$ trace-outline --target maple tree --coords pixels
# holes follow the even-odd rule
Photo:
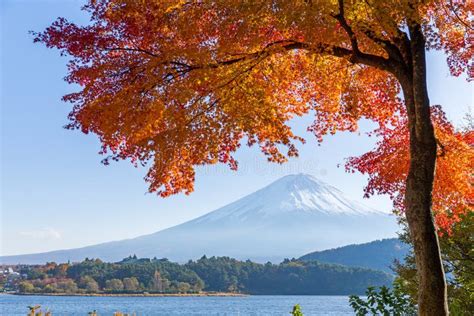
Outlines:
[[[287,123],[294,117],[311,112],[315,115],[314,123],[308,128],[320,141],[325,134],[344,130],[355,131],[361,117],[377,122],[382,148],[352,162],[355,168],[372,174],[368,187],[395,195],[400,192],[414,245],[420,287],[418,304],[420,315],[447,315],[446,286],[431,209],[437,147],[426,83],[425,49],[443,50],[448,57],[448,64],[453,75],[472,74],[473,49],[469,40],[472,27],[469,21],[474,5],[472,1],[454,0],[390,0],[384,1],[368,0],[175,1],[96,0],[83,7],[92,16],[90,25],[79,26],[61,17],[43,32],[35,34],[37,40],[70,56],[68,82],[81,85],[82,89],[63,98],[73,104],[69,127],[97,134],[102,142],[105,161],[123,159],[150,166],[146,178],[152,190],[164,196],[181,192],[192,193],[196,166],[207,164],[224,163],[237,170],[237,163],[233,155],[243,142],[259,146],[270,161],[281,163],[298,154],[295,143],[304,140],[293,133]],[[377,167],[376,153],[389,157],[399,149],[403,164],[390,173],[386,166]],[[441,123],[440,145],[443,141],[462,148],[459,136],[445,132]],[[446,175],[435,183],[435,189],[455,180]],[[454,166],[439,159],[440,170]],[[399,139],[391,140],[389,135],[395,133]],[[370,163],[364,168],[363,159]]]
[[[474,131],[471,126],[458,130],[448,121],[440,106],[432,106],[431,112],[438,148],[433,191],[433,203],[432,207],[439,234],[449,233],[453,227],[466,212],[473,212],[472,207],[474,203],[474,180],[472,170],[474,170]],[[358,171],[369,176],[369,182],[365,189],[366,197],[376,193],[389,195],[393,200],[395,209],[401,213],[405,211],[405,202],[406,180],[409,170],[410,161],[408,124],[406,115],[402,115],[395,126],[383,126],[372,133],[380,137],[375,149],[360,156],[349,158],[346,164],[346,170],[350,172]]]

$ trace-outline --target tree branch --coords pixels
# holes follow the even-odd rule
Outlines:
[[[360,63],[378,68],[392,73],[396,70],[390,59],[386,59],[380,56],[370,54],[362,53],[359,48],[357,37],[351,26],[348,23],[345,17],[344,4],[344,0],[338,0],[338,5],[339,13],[331,15],[338,21],[349,37],[352,49],[351,54],[350,61],[354,63]],[[377,44],[381,45],[380,40]],[[388,46],[390,46],[385,43],[381,43]],[[389,58],[391,55],[389,52]],[[395,48],[397,47],[393,45]]]
[[[317,54],[329,55],[346,59],[353,63],[358,63],[370,66],[393,73],[394,68],[390,60],[381,56],[360,52],[357,45],[355,46],[356,50],[352,49],[348,49],[343,47],[324,43],[313,44],[291,40],[280,40],[268,44],[261,50],[256,52],[244,54],[239,57],[225,60],[217,61],[205,64],[193,64],[180,61],[165,61],[161,64],[174,66],[181,69],[174,69],[182,74],[197,69],[201,69],[218,68],[222,66],[229,66],[243,61],[266,57],[278,52],[296,50],[303,50]],[[155,58],[160,58],[159,55],[148,50],[140,48],[123,48],[118,47],[103,49],[110,51],[128,51],[142,53]]]
[[[361,31],[371,40],[375,43],[382,47],[388,54],[390,57],[398,61],[403,63],[405,62],[400,50],[399,47],[390,41],[391,40],[384,39],[378,36],[374,32],[369,29],[365,28],[361,28]]]
[[[347,22],[344,15],[344,1],[342,0],[338,0],[339,13],[337,14],[332,14],[332,18],[333,17],[338,21],[349,37],[351,43],[353,54],[354,56],[360,53],[356,36],[352,29]]]
[[[359,63],[375,67],[379,69],[391,72],[394,70],[390,60],[381,56],[363,53],[359,51],[355,55],[353,50],[338,46],[323,43],[313,44],[291,40],[283,40],[270,43],[263,50],[245,55],[241,57],[236,58],[203,65],[186,65],[191,69],[213,68],[217,68],[223,65],[231,65],[248,59],[252,59],[260,57],[269,56],[273,53],[281,51],[302,50],[317,54],[329,55],[346,59],[354,63]],[[277,49],[273,49],[276,45]]]

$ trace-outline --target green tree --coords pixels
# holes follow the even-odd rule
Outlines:
[[[20,292],[23,293],[30,293],[34,292],[34,288],[35,289],[32,283],[28,281],[23,281],[19,283],[18,287]]]
[[[296,316],[304,316],[301,310],[301,308],[299,304],[296,304],[293,308],[292,312],[290,312],[291,315]]]
[[[59,282],[57,282],[57,288],[58,292],[65,293],[76,293],[78,292],[78,288],[76,283],[72,280],[71,279],[67,279]]]
[[[119,279],[110,279],[112,280],[107,280],[105,284],[106,290],[111,291],[122,291],[124,288],[123,282]]]
[[[365,300],[357,296],[353,295],[350,296],[349,301],[357,316],[362,316],[370,314],[373,315],[396,316],[407,316],[416,315],[416,308],[407,295],[402,292],[396,283],[395,283],[393,291],[383,285],[377,292],[374,287],[369,287],[366,292],[367,299]]]
[[[203,280],[199,278],[193,286],[192,289],[194,292],[198,292],[202,291],[205,286],[205,284]]]
[[[47,293],[53,293],[57,292],[57,284],[55,283],[49,283],[51,284],[47,284],[43,289],[44,292]]]
[[[191,287],[189,283],[185,282],[179,282],[178,285],[178,291],[181,293],[186,293],[190,291]]]
[[[88,292],[91,293],[95,293],[99,291],[99,286],[97,282],[90,276],[85,276],[81,277],[79,284],[80,287],[84,289]]]
[[[139,287],[139,282],[137,278],[135,277],[131,277],[129,278],[124,278],[123,281],[123,285],[125,290],[128,291],[137,291]]]

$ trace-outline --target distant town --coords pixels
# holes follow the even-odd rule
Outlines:
[[[22,268],[19,266],[4,266],[0,265],[0,292],[14,292],[18,289],[18,285],[21,280],[27,278],[27,274],[20,274],[18,271]]]

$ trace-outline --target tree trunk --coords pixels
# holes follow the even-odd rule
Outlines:
[[[435,167],[437,146],[430,114],[430,107],[427,89],[425,50],[425,41],[419,25],[410,27],[411,43],[411,64],[405,78],[401,81],[408,115],[410,136],[410,167],[406,182],[405,204],[406,208],[406,216],[413,243],[419,284],[418,295],[418,303],[419,315],[427,316],[448,315],[447,294],[445,277],[440,253],[440,249],[431,209],[433,184]]]

